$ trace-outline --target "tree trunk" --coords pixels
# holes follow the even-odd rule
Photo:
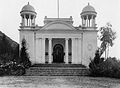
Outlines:
[[[107,46],[106,44],[105,51],[105,59],[107,59]]]
[[[107,59],[109,56],[109,45],[108,43],[107,54]]]

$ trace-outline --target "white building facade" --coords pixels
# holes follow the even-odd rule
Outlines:
[[[21,25],[19,30],[20,36],[20,45],[23,39],[27,40],[26,41],[29,56],[32,63],[33,64],[50,64],[54,63],[75,64],[82,64],[86,66],[88,66],[90,61],[90,58],[93,58],[97,49],[97,33],[95,19],[97,14],[95,10],[92,6],[88,4],[87,6],[83,8],[81,15],[82,21],[82,25],[77,27],[74,27],[73,24],[73,19],[71,15],[70,18],[48,18],[46,15],[44,19],[44,24],[43,26],[39,26],[35,25],[36,13],[34,8],[28,3],[28,4],[23,7],[20,13],[21,15],[22,20]]]

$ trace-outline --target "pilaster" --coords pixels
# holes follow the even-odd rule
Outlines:
[[[42,38],[42,63],[45,63],[45,38]]]
[[[42,40],[43,39],[40,38],[36,39],[36,63],[42,63]]]

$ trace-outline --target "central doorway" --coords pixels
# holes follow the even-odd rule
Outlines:
[[[64,49],[62,45],[60,44],[56,44],[53,49],[53,63],[64,63],[64,57],[65,53],[64,55]]]

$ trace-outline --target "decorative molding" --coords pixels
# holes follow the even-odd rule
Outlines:
[[[89,51],[92,51],[93,47],[92,44],[88,44],[87,47]]]
[[[49,29],[47,29],[50,26],[54,25],[54,24],[61,24],[64,25],[69,28],[68,30],[78,30],[74,28],[74,26],[72,24],[63,21],[60,21],[60,20],[54,21],[44,25],[43,28],[41,28],[41,30],[49,30]],[[51,29],[50,30],[51,30]]]

